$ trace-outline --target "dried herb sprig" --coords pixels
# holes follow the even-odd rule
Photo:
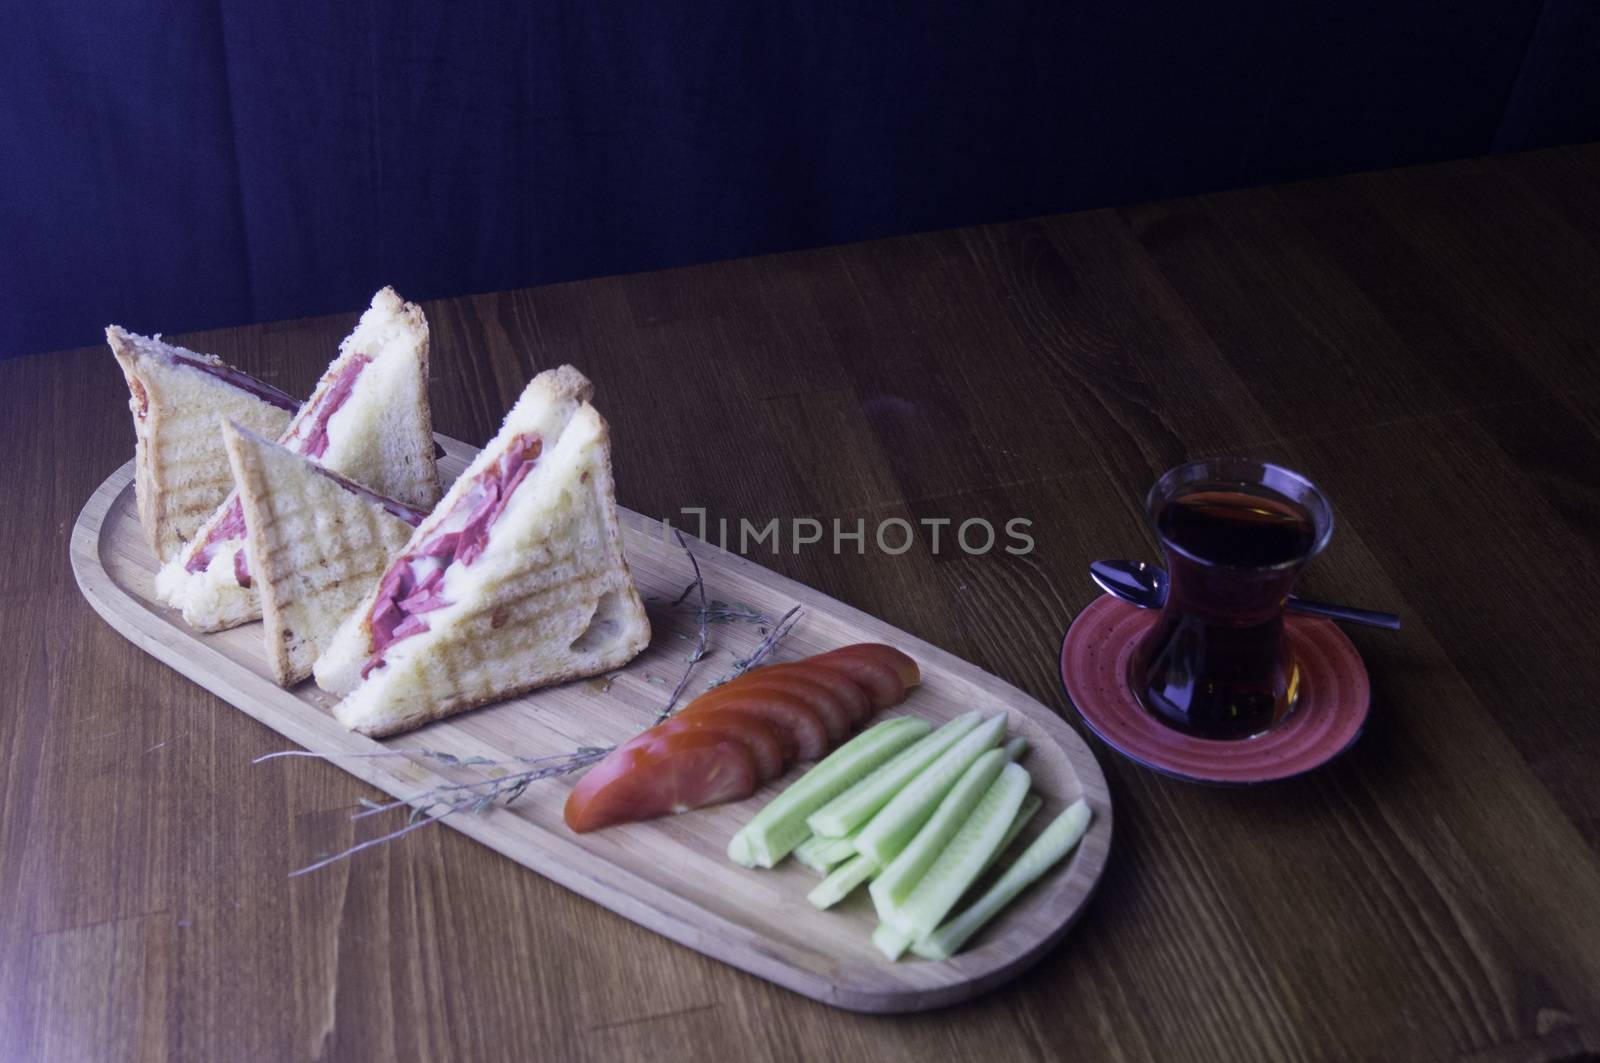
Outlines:
[[[614,747],[585,746],[568,753],[535,758],[517,758],[525,763],[536,763],[542,766],[521,772],[465,783],[443,784],[407,797],[385,802],[362,801],[364,811],[353,814],[352,819],[360,819],[381,812],[410,805],[412,809],[410,818],[414,820],[440,804],[453,808],[464,803],[485,808],[496,800],[510,805],[533,781],[567,774],[590,765],[611,751]],[[482,763],[497,763],[483,758]]]
[[[539,767],[520,772],[472,782],[445,784],[390,802],[363,801],[363,810],[352,815],[352,821],[404,806],[412,807],[406,826],[374,839],[363,842],[292,872],[290,878],[314,871],[462,811],[481,814],[497,803],[510,805],[535,781],[573,773],[594,763],[611,751],[613,747],[585,747],[568,753],[538,758],[515,758],[524,763],[540,763]],[[459,765],[477,761],[483,764],[495,763],[485,758],[460,758],[444,754]]]
[[[410,822],[405,826],[382,836],[365,841],[340,852],[289,873],[289,877],[296,877],[313,872],[363,851],[402,837],[412,831],[439,821],[451,813],[447,812],[437,816]]]
[[[700,613],[709,623],[747,623],[759,626],[770,626],[773,622],[770,616],[742,602],[730,603],[714,598],[709,602],[709,607]]]
[[[291,750],[277,751],[254,758],[251,763],[258,764],[269,760],[288,757],[301,757],[330,760],[392,757],[396,756],[423,757],[436,760],[447,766],[493,766],[537,761],[544,758],[516,757],[500,759],[492,759],[479,755],[460,756],[443,751],[424,749],[390,749],[368,752],[323,753],[301,750]]]
[[[703,576],[699,564],[681,531],[674,529],[677,540],[691,563],[694,579],[672,605],[677,606],[687,599],[692,592],[698,592],[699,604],[699,620],[695,648],[688,658],[685,669],[663,708],[657,714],[651,725],[659,724],[671,715],[689,681],[695,667],[705,656],[707,643],[709,614]]]
[[[734,679],[760,664],[772,653],[798,622],[802,613],[802,606],[797,604],[789,609],[767,633],[763,640],[749,656],[735,660],[733,669],[713,685],[721,685]]]

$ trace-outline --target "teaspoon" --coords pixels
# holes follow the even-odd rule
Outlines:
[[[1156,565],[1130,560],[1098,560],[1090,564],[1090,574],[1095,583],[1108,593],[1140,608],[1162,608],[1167,595],[1168,577],[1164,569]],[[1294,612],[1393,630],[1401,629],[1401,619],[1397,615],[1313,601],[1290,595],[1286,607]]]

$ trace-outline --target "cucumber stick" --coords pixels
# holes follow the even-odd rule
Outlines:
[[[942,852],[921,878],[903,904],[891,906],[884,920],[916,940],[931,934],[972,883],[983,871],[999,847],[1026,795],[1030,784],[1029,774],[1017,764],[1007,764]]]
[[[825,876],[836,866],[857,855],[853,835],[840,839],[825,838],[817,835],[812,835],[794,849],[792,854],[799,863]]]
[[[911,937],[888,923],[879,923],[871,937],[872,942],[889,960],[897,960],[912,943]]]
[[[730,840],[727,851],[729,858],[746,867],[772,867],[807,837],[806,817],[929,733],[930,724],[916,717],[897,717],[874,726],[839,748],[772,800]]]
[[[968,769],[1003,738],[1006,722],[1005,714],[1000,713],[983,722],[950,747],[897,793],[888,802],[861,830],[856,842],[857,851],[886,868],[913,839]],[[1006,761],[1001,752],[990,777],[991,781]],[[961,825],[959,819],[950,825],[946,840]],[[980,789],[972,796],[968,812],[982,794]],[[915,880],[905,883],[908,890]]]
[[[1008,761],[1004,750],[991,749],[980,754],[967,768],[939,802],[933,814],[915,835],[884,867],[883,872],[873,881],[870,892],[880,919],[887,919],[889,911],[905,902],[914,888],[969,817]]]
[[[990,859],[985,871],[999,858],[1042,807],[1042,799],[1036,794],[1030,792],[1024,800],[994,855]],[[873,943],[888,959],[897,960],[912,943],[911,936],[888,923],[880,922],[871,939]],[[1012,751],[1012,744],[1008,743],[1004,750],[1009,756]]]
[[[1021,736],[1016,736],[1006,743],[1005,748],[1010,760],[1017,761],[1027,754],[1030,748],[1028,740]]]
[[[866,858],[858,855],[836,868],[808,894],[808,900],[819,909],[826,909],[840,902],[876,872],[878,866]]]
[[[986,866],[985,871],[1001,858],[1017,837],[1042,807],[1042,799],[1035,793],[1028,793],[1000,845]]]
[[[1091,814],[1086,802],[1080,799],[1054,820],[990,889],[959,915],[913,945],[914,953],[926,959],[945,960],[954,955],[966,941],[1021,892],[1067,855],[1080,841],[1089,825]]]
[[[809,835],[791,851],[791,855],[796,862],[824,876],[830,872],[831,865],[820,859],[818,851],[820,843],[831,841],[830,839],[821,839],[814,835]]]
[[[856,783],[810,814],[805,823],[814,834],[836,838],[845,837],[864,824],[925,768],[979,724],[981,717],[978,712],[971,712],[950,721],[885,763],[881,769],[859,778]]]

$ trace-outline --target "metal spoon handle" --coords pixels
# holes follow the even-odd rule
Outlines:
[[[1292,596],[1287,601],[1287,608],[1295,612],[1392,630],[1401,630],[1401,618],[1393,614],[1319,602]]]

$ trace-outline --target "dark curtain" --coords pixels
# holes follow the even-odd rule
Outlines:
[[[95,342],[107,321],[163,332],[358,308],[384,282],[417,299],[627,271],[1286,179],[1600,137],[1596,4],[1574,0],[1523,0],[1463,6],[1413,0],[1305,5],[1259,0],[1217,5],[1167,0],[889,4],[621,3],[112,3],[9,3],[0,51],[0,350],[10,354]]]

